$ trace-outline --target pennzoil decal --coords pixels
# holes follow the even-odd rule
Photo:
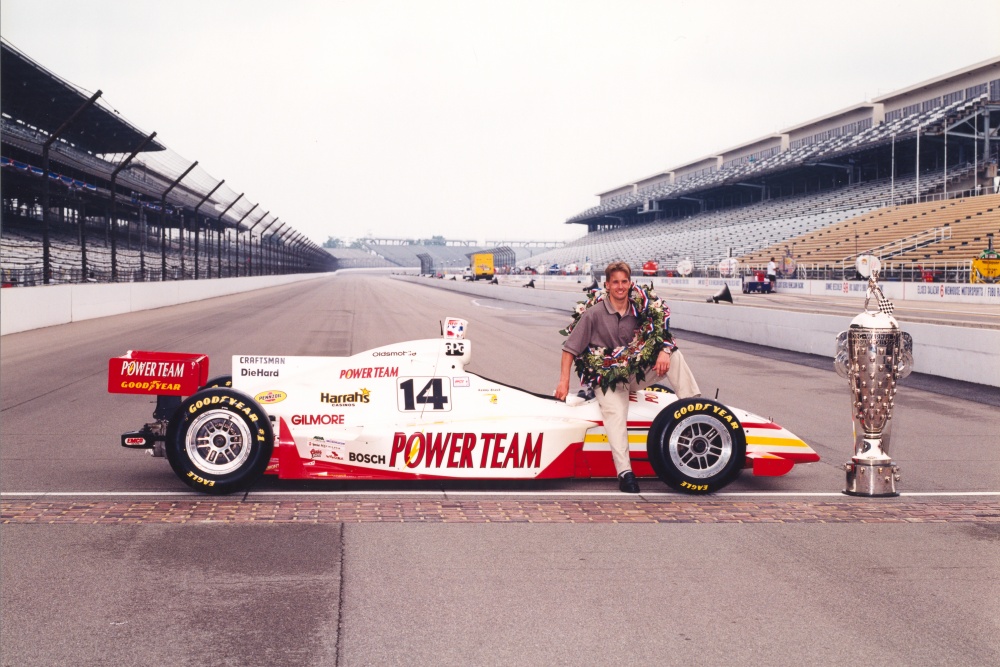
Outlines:
[[[276,390],[267,390],[257,394],[254,398],[259,404],[272,404],[280,402],[286,399],[287,395],[285,392]]]

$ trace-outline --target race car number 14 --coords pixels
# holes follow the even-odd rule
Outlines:
[[[430,378],[422,377],[406,377],[397,379],[397,394],[399,410],[404,412],[421,411],[428,409],[436,411],[451,411],[450,390],[450,382],[447,378],[435,377]]]

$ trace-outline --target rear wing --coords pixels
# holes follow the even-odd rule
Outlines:
[[[191,396],[208,382],[209,360],[208,355],[186,353],[141,351],[129,351],[123,356],[110,358],[108,370],[108,393],[141,394],[163,396]]]

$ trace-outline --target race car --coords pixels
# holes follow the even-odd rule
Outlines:
[[[248,489],[264,474],[284,479],[434,480],[591,478],[616,476],[599,406],[592,396],[572,396],[563,402],[466,371],[472,355],[472,341],[465,337],[469,323],[459,318],[445,318],[438,338],[397,343],[345,357],[234,355],[231,376],[208,380],[208,357],[189,353],[131,351],[109,361],[109,392],[157,395],[154,422],[122,435],[121,444],[167,458],[175,473],[191,488],[213,495]],[[781,476],[796,464],[819,461],[819,456],[805,442],[770,420],[707,398],[680,399],[661,386],[630,393],[628,428],[633,471],[640,477],[656,476],[673,489],[694,494],[712,493],[728,485],[747,467],[754,475]]]

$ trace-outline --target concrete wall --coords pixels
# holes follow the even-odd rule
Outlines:
[[[72,322],[125,313],[157,308],[317,278],[326,274],[297,274],[297,275],[230,278],[211,280],[105,284],[79,284],[0,289],[0,335],[14,333]]]
[[[0,289],[0,335],[124,313],[158,308],[318,278],[333,275],[327,272],[278,276],[262,276],[208,280],[105,284],[101,283],[45,286]],[[336,273],[419,273],[419,268],[403,267],[344,269]]]
[[[892,300],[907,300],[973,304],[1000,305],[1000,284],[953,284],[891,281],[879,283],[885,296]],[[857,296],[863,299],[867,288],[866,281],[820,280],[792,280],[778,279],[776,288],[779,293],[809,296]],[[734,295],[741,293],[741,280],[737,278],[671,278],[659,277],[651,278],[635,276],[643,285],[652,282],[655,288],[706,289],[717,290],[727,284]],[[591,282],[588,277],[572,276],[538,276],[519,275],[515,276],[497,276],[501,285],[521,286],[534,279],[536,288],[550,290],[579,291]]]
[[[850,319],[841,316],[782,311],[740,306],[676,301],[670,304],[672,327],[783,349],[830,357],[832,362],[837,334],[850,326]],[[1000,387],[1000,330],[914,323],[901,323],[901,329],[912,336],[914,344],[914,372]]]

